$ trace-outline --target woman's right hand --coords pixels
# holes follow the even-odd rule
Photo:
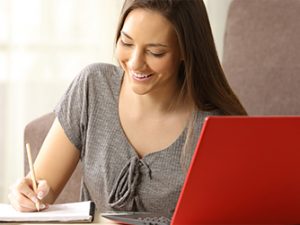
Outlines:
[[[32,181],[29,177],[24,177],[18,181],[10,187],[10,191],[8,195],[9,200],[12,206],[17,210],[23,212],[30,212],[37,211],[36,204],[37,202],[39,205],[39,210],[43,210],[47,208],[49,206],[41,201],[42,200],[46,197],[49,192],[50,188],[46,180],[38,180],[37,183],[37,192],[35,193],[33,189]]]

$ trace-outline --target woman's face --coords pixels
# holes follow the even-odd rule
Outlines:
[[[154,11],[142,9],[135,9],[129,13],[122,28],[120,36],[117,43],[117,47],[116,51],[119,62],[125,72],[124,82],[126,82],[136,94],[143,95],[151,93],[155,93],[161,95],[165,93],[172,93],[177,89],[178,70],[181,60],[179,46],[176,34],[170,22],[160,14]]]

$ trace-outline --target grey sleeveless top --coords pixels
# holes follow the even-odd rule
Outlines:
[[[83,70],[73,81],[54,110],[69,140],[79,149],[83,166],[83,174],[81,196],[81,200],[91,200],[95,202],[97,208],[100,212],[111,211],[141,211],[162,212],[170,216],[174,210],[184,181],[185,175],[180,164],[181,153],[186,136],[186,128],[175,142],[165,149],[146,155],[141,160],[126,138],[120,123],[118,111],[118,100],[123,74],[122,68],[112,65],[99,63],[90,65]],[[196,122],[193,130],[197,138],[200,132],[204,118],[209,115],[216,114],[216,112],[199,112],[196,117]]]

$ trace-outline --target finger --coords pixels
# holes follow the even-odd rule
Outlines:
[[[39,203],[39,207],[37,210],[37,205],[32,201],[25,196],[16,191],[15,191],[11,193],[11,202],[17,207],[14,207],[19,209],[19,211],[29,212],[30,211],[37,211],[43,210],[47,208],[48,208],[48,206],[42,203]]]
[[[32,180],[29,178],[25,178],[23,181],[23,183],[21,181],[19,192],[25,197],[29,198],[34,204],[38,211],[46,209],[48,206],[44,204],[39,200],[37,195],[32,188]],[[49,192],[48,189],[48,185],[46,181],[41,180],[41,189],[44,191],[41,191],[40,195],[42,198],[44,194],[43,193],[47,194]],[[24,184],[23,188],[22,185],[23,184]],[[37,191],[38,193],[38,190]]]
[[[22,178],[16,181],[14,185],[10,186],[10,192],[8,196],[9,200],[11,204],[16,210],[24,212],[30,212],[35,211],[37,210],[36,205],[36,203],[39,203],[39,210],[42,210],[48,208],[48,205],[44,204],[39,201],[35,192],[33,191],[32,186],[32,180],[29,178]],[[44,194],[49,192],[49,187],[46,182],[41,182],[41,189],[44,190]]]
[[[26,197],[32,201],[32,202],[36,203],[40,202],[39,201],[37,197],[36,194],[33,190],[32,187],[32,183],[31,179],[25,178],[18,183],[17,184],[14,190],[16,191],[25,197]]]
[[[40,201],[41,200],[49,193],[50,188],[46,180],[39,180],[38,183],[37,193],[37,197]]]
[[[21,193],[25,195],[25,196],[28,195],[30,196],[29,192],[30,193],[33,195],[35,195],[34,191],[32,189],[32,183],[30,179],[26,178],[20,178],[10,187],[10,191],[14,196],[14,194],[16,191]],[[29,199],[31,198],[27,196]]]
[[[15,191],[16,192],[11,192],[8,196],[9,199],[12,206],[17,210],[23,212],[29,212],[36,211],[36,209],[35,205],[31,200],[26,197],[25,197],[19,193]]]

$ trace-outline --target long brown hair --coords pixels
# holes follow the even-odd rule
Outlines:
[[[141,8],[156,11],[160,13],[172,24],[177,35],[183,61],[178,74],[181,89],[180,96],[189,96],[193,101],[193,103],[198,110],[208,111],[218,109],[223,113],[227,115],[247,115],[246,111],[230,87],[226,79],[218,57],[205,5],[202,0],[125,0],[122,10],[116,36],[116,43],[118,41],[122,27],[127,16],[133,9]]]

